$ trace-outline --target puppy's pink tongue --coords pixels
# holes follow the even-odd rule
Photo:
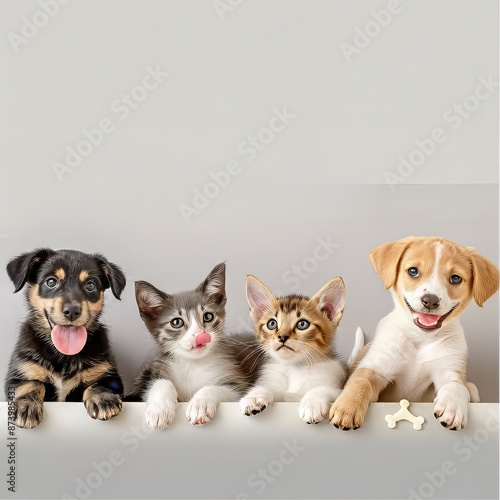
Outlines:
[[[195,336],[195,346],[205,345],[211,341],[211,335],[205,332],[204,332]]]
[[[413,312],[416,317],[419,324],[425,328],[431,328],[436,327],[441,317],[441,316],[437,315],[429,314],[418,312]]]
[[[87,339],[87,331],[85,327],[67,326],[56,325],[51,332],[51,336],[53,343],[57,350],[66,355],[74,355],[80,352],[83,348]]]

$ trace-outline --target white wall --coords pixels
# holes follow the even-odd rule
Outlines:
[[[40,245],[102,252],[125,269],[129,282],[121,303],[108,296],[106,315],[122,374],[129,382],[152,345],[136,311],[132,281],[142,278],[171,293],[196,286],[217,262],[228,261],[228,328],[232,332],[248,321],[244,290],[245,274],[255,274],[273,289],[311,294],[333,277],[341,274],[349,291],[346,311],[338,332],[339,351],[348,356],[357,324],[371,337],[378,320],[391,309],[391,299],[368,262],[369,250],[383,242],[409,235],[439,235],[476,248],[498,265],[498,84],[483,86],[498,71],[497,2],[464,0],[403,1],[381,32],[347,61],[340,44],[362,43],[358,30],[377,30],[373,14],[399,2],[254,0],[235,7],[220,20],[211,1],[71,1],[24,43],[15,37],[26,35],[25,18],[44,23],[38,2],[11,0],[0,4],[1,59],[4,77],[0,79],[1,194],[0,229],[0,257],[4,266],[11,257]],[[470,378],[478,385],[484,401],[498,402],[498,294],[480,309],[473,303],[462,317],[470,349]],[[14,294],[6,273],[0,274],[2,345],[0,367],[4,374],[24,309],[22,297]],[[196,190],[210,190],[210,174],[226,169],[228,162],[237,173],[200,213],[184,220],[180,205],[191,205]],[[88,132],[103,121],[109,131],[78,165],[57,177],[53,162],[66,163],[67,147],[76,148]],[[402,154],[407,160],[420,142],[433,134],[441,141],[413,172],[406,170],[403,184],[388,186],[387,171],[396,172]],[[129,109],[119,102],[154,68],[170,73],[150,91],[133,90],[140,102]],[[311,259],[320,238],[337,244],[327,259],[314,265]],[[277,110],[294,116],[273,138],[266,130]],[[289,273],[303,263],[311,269],[295,289]],[[265,145],[253,156],[245,140],[260,133]],[[468,106],[462,118],[454,106]]]

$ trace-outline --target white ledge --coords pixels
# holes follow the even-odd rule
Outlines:
[[[109,421],[94,421],[87,415],[82,403],[45,403],[45,418],[40,427],[32,430],[14,428],[15,440],[8,441],[7,403],[0,403],[0,412],[4,454],[4,468],[8,473],[9,443],[15,451],[15,493],[8,491],[9,484],[4,480],[1,498],[101,498],[105,499],[126,498],[365,498],[499,498],[498,428],[499,405],[495,403],[469,404],[469,423],[464,430],[455,432],[443,428],[434,418],[432,403],[415,403],[410,405],[411,413],[426,418],[422,430],[416,432],[410,422],[400,421],[394,430],[388,427],[385,416],[399,411],[399,403],[375,403],[370,406],[364,425],[356,431],[343,432],[324,422],[318,425],[307,425],[298,418],[298,403],[277,403],[255,417],[240,415],[237,403],[221,403],[214,421],[202,427],[192,426],[185,418],[186,404],[179,404],[175,421],[165,431],[150,431],[144,424],[144,403],[125,403],[121,414]]]

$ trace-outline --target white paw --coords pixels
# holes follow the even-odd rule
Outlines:
[[[443,426],[451,430],[459,430],[464,428],[467,422],[467,418],[468,402],[461,399],[456,399],[448,395],[443,397],[439,397],[435,399],[434,415]]]
[[[328,414],[331,402],[327,400],[309,399],[300,401],[299,410],[299,415],[300,419],[309,424],[316,424],[322,421]]]
[[[255,415],[263,411],[268,406],[272,403],[272,396],[268,396],[264,395],[259,397],[245,397],[240,400],[240,411],[244,414],[248,416]]]
[[[161,404],[162,405],[153,403],[146,405],[145,418],[146,416],[146,422],[149,428],[156,430],[162,430],[168,427],[173,421],[175,417],[175,405]]]
[[[210,422],[215,415],[217,406],[217,404],[214,400],[205,398],[193,398],[189,403],[187,407],[186,414],[187,420],[189,421],[194,425],[202,425]]]
[[[468,404],[470,396],[469,389],[464,385],[458,382],[449,382],[440,388],[435,399],[434,415],[443,426],[453,430],[458,430],[463,428],[467,422],[467,416]]]

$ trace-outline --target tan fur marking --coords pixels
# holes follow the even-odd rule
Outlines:
[[[99,313],[100,313],[103,307],[104,294],[105,293],[101,291],[100,293],[100,297],[98,301],[94,303],[92,302],[85,302],[88,306],[89,314],[93,318]]]
[[[28,381],[23,383],[16,387],[15,392],[15,397],[16,399],[24,396],[28,394],[33,394],[34,397],[38,397],[39,399],[43,400],[45,393],[45,387],[41,382],[37,381]]]
[[[54,275],[61,281],[65,279],[66,275],[65,271],[63,268],[59,268],[55,270]]]
[[[88,385],[93,383],[99,379],[111,369],[111,364],[107,361],[106,361],[87,369],[83,370],[80,375],[81,380],[84,385]]]
[[[28,380],[32,381],[36,381],[45,382],[51,379],[51,373],[45,368],[37,364],[32,362],[27,361],[20,363],[18,369]]]
[[[341,428],[356,428],[362,425],[370,402],[377,401],[380,392],[387,386],[388,382],[376,374],[373,370],[365,368],[357,368],[348,380],[342,393],[332,406],[330,412],[330,419],[332,424]]]
[[[82,270],[79,275],[79,279],[81,282],[85,282],[88,278],[89,276],[89,272],[86,270]]]

